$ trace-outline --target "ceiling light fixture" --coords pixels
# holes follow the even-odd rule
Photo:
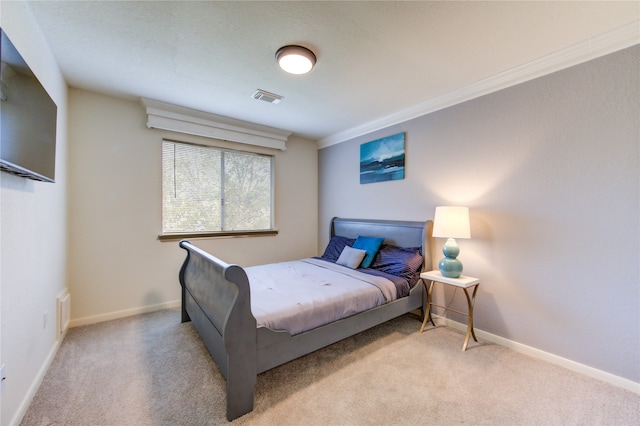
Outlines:
[[[288,45],[280,48],[276,53],[276,58],[280,67],[285,71],[292,74],[304,74],[310,71],[316,63],[316,56],[312,51],[304,47],[297,45]]]

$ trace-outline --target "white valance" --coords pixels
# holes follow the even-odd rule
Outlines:
[[[146,109],[148,118],[147,127],[224,140],[248,144],[281,150],[286,150],[286,141],[292,132],[286,131],[217,115],[174,105],[154,100],[142,98],[142,102]]]

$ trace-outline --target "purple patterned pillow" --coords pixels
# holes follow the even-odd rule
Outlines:
[[[417,247],[402,248],[386,244],[383,244],[375,258],[370,268],[378,270],[397,276],[405,278],[412,285],[417,281],[424,259],[421,253],[421,249]]]
[[[352,246],[355,241],[355,239],[348,238],[339,236],[332,236],[321,258],[332,262],[336,262],[343,250],[345,246]]]

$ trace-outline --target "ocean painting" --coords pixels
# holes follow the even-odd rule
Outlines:
[[[364,184],[392,180],[404,179],[405,157],[405,133],[399,133],[394,135],[366,143],[360,145],[360,183]]]

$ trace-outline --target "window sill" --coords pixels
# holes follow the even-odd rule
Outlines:
[[[273,236],[278,234],[278,230],[261,230],[259,231],[232,231],[210,232],[180,233],[159,235],[158,238],[161,242],[172,241],[176,241],[184,239],[222,238],[239,237]]]

